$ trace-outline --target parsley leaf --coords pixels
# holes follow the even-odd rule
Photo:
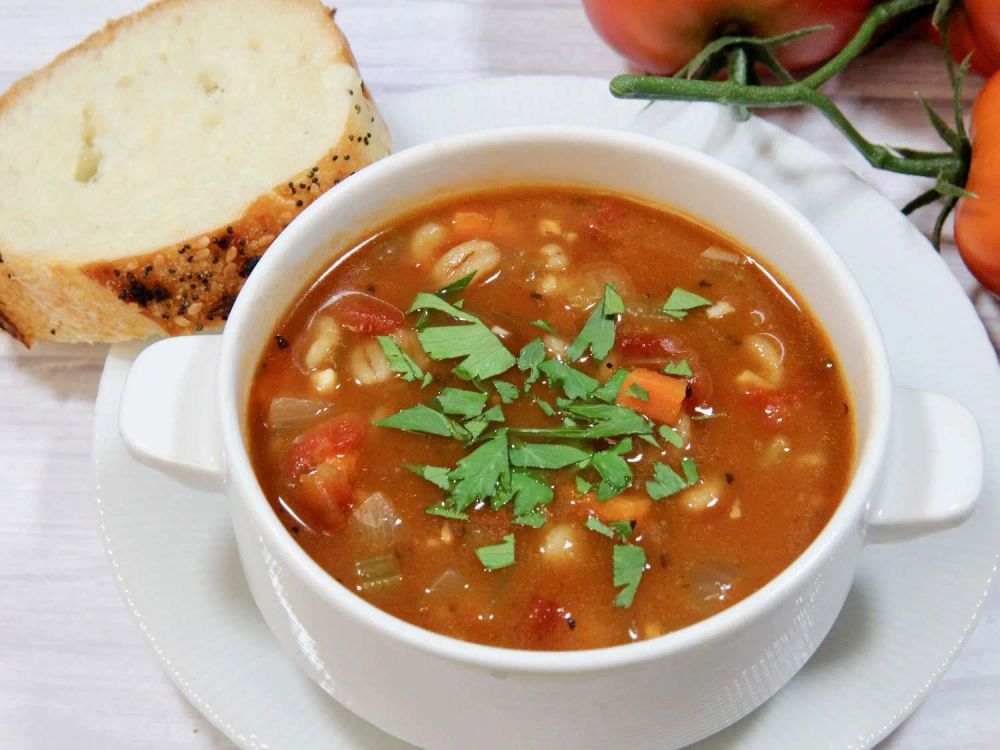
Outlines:
[[[704,297],[679,287],[675,287],[672,291],[668,299],[661,308],[661,311],[677,319],[684,319],[690,310],[704,306],[709,306],[713,303]]]
[[[406,468],[418,476],[446,491],[450,489],[450,483],[448,479],[449,468],[427,465],[403,464]]]
[[[418,338],[430,358],[437,360],[464,358],[452,371],[459,377],[466,380],[491,378],[504,372],[514,365],[516,360],[494,333],[482,323],[478,322],[467,325],[428,327],[418,333]]]
[[[630,521],[614,521],[609,524],[605,524],[597,516],[589,516],[584,525],[588,529],[601,534],[609,538],[614,538],[617,534],[623,541],[627,541],[633,530]]]
[[[614,599],[614,606],[627,608],[632,605],[637,589],[646,566],[646,556],[643,548],[635,545],[615,545],[613,553],[613,583],[614,587],[625,586]]]
[[[595,359],[604,359],[614,347],[616,316],[624,312],[624,303],[612,285],[608,284],[605,289],[603,298],[597,305],[577,337],[567,348],[567,355],[571,361],[578,361],[589,347]]]
[[[508,534],[504,536],[503,541],[497,544],[477,548],[475,552],[485,569],[494,570],[504,568],[514,564],[515,560],[514,534]]]
[[[622,456],[632,450],[632,442],[631,438],[626,438],[610,449],[594,454],[592,462],[594,467],[598,472],[601,478],[597,493],[598,500],[606,500],[621,493],[632,484],[632,474],[630,466]]]
[[[498,430],[492,437],[460,460],[448,476],[449,480],[454,483],[451,498],[456,509],[462,511],[477,501],[494,495],[498,485],[510,486],[510,471],[507,434],[507,430]]]
[[[434,295],[442,297],[462,292],[469,285],[476,275],[475,271],[434,292]]]
[[[402,376],[405,381],[412,382],[417,379],[425,379],[425,374],[419,366],[399,345],[395,340],[388,336],[378,336],[377,340],[386,356],[391,369]]]
[[[525,383],[525,392],[540,376],[539,365],[545,360],[545,350],[543,342],[540,338],[536,338],[524,346],[519,354],[517,361],[518,370],[529,373]]]
[[[618,368],[605,383],[590,395],[594,398],[609,403],[615,402],[630,371],[624,368]]]
[[[570,403],[563,407],[574,416],[593,423],[588,426],[579,426],[573,425],[554,428],[511,428],[511,432],[545,438],[582,439],[593,439],[631,435],[652,435],[652,426],[650,422],[637,413],[625,407],[609,404],[590,404],[574,405]]]
[[[629,387],[626,392],[628,395],[643,401],[649,401],[649,391],[637,383],[632,383]]]
[[[686,456],[681,459],[681,467],[686,480],[689,486],[699,481],[699,473],[695,463],[694,459],[689,456]]]
[[[687,482],[670,467],[657,461],[654,465],[654,479],[646,481],[646,490],[652,499],[659,500],[670,496],[684,489],[688,486]]]
[[[429,434],[447,437],[465,438],[468,434],[459,425],[441,413],[423,404],[418,404],[372,423],[376,426],[386,427],[408,432]]]
[[[542,511],[538,510],[534,510],[524,514],[513,518],[513,523],[517,525],[528,526],[534,528],[541,528],[547,520],[547,515]]]
[[[658,429],[659,434],[669,443],[678,448],[683,448],[685,444],[683,436],[672,427],[665,425],[661,425]]]
[[[686,358],[676,362],[670,362],[662,370],[664,374],[688,378],[693,377],[693,372]]]
[[[473,315],[449,303],[436,295],[423,292],[419,292],[407,312],[437,310],[459,320],[482,325],[481,321]]]
[[[501,380],[494,380],[493,385],[504,404],[509,404],[516,400],[520,392],[516,386],[508,382]]]
[[[426,514],[457,520],[468,520],[468,514],[452,509],[442,502],[431,506],[425,509]]]
[[[511,483],[511,493],[514,500],[514,511],[515,517],[521,517],[535,511],[540,507],[548,506],[554,498],[554,492],[551,487],[538,479],[528,472],[515,470],[512,474]]]
[[[537,397],[532,400],[542,411],[542,412],[548,416],[553,416],[555,413],[555,409],[547,402]]]
[[[560,385],[568,399],[581,399],[586,397],[594,391],[599,385],[599,381],[558,360],[552,359],[542,362],[538,368],[545,374],[553,386]]]
[[[445,414],[450,414],[465,417],[475,417],[480,415],[486,403],[488,396],[477,391],[469,391],[445,386],[437,397],[437,400]]]
[[[575,464],[590,458],[590,452],[566,444],[536,443],[525,443],[510,447],[510,461],[513,466],[546,469],[558,469]]]
[[[546,321],[541,319],[531,321],[531,324],[537,328],[546,332],[554,335],[558,335],[558,333],[552,325]]]
[[[593,484],[578,475],[575,478],[576,483],[577,491],[581,493],[586,493],[590,492],[593,488]]]

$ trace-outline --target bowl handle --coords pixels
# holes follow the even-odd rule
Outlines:
[[[225,486],[225,472],[216,395],[216,369],[221,335],[205,335],[164,339],[149,346],[138,355],[129,372],[119,405],[119,427],[121,436],[129,452],[135,459],[168,475],[195,489],[222,492]]]
[[[955,400],[938,394],[901,387],[895,387],[893,422],[881,485],[882,491],[868,508],[866,539],[871,544],[903,541],[959,525],[971,515],[982,488],[984,456],[981,435],[975,418],[967,408]]]

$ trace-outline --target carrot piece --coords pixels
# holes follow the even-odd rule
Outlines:
[[[684,399],[686,395],[687,383],[684,379],[661,374],[651,370],[636,368],[627,376],[617,397],[617,403],[634,410],[664,424],[672,424],[676,422]],[[648,399],[644,399],[627,392],[633,384],[648,394]]]
[[[454,234],[460,239],[485,238],[482,236],[490,231],[493,222],[491,218],[481,213],[470,211],[458,211],[453,215],[452,224]]]
[[[639,495],[621,495],[605,501],[588,501],[587,508],[602,521],[606,523],[614,521],[639,521],[648,514],[652,506],[652,502],[650,498]]]

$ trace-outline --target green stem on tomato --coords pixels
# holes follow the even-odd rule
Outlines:
[[[953,151],[904,154],[886,145],[874,144],[863,136],[831,99],[817,90],[842,70],[865,49],[881,26],[895,17],[923,8],[930,9],[938,0],[889,0],[874,8],[845,47],[826,63],[807,77],[797,81],[785,70],[769,50],[754,50],[754,58],[773,70],[782,82],[777,86],[751,85],[731,74],[736,64],[731,56],[729,64],[731,75],[729,80],[700,80],[628,75],[617,76],[611,83],[611,94],[621,98],[662,99],[680,101],[715,101],[732,107],[773,108],[806,104],[818,110],[846,137],[873,167],[909,175],[951,179],[960,175],[965,167],[964,155]]]

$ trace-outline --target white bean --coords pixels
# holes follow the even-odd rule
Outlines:
[[[411,236],[410,247],[411,256],[419,263],[427,262],[431,257],[445,242],[447,235],[447,229],[439,223],[429,222],[419,227]]]
[[[385,382],[393,375],[387,358],[377,340],[371,339],[359,345],[351,352],[349,362],[350,369],[356,383],[360,385],[372,385]]]
[[[543,235],[554,236],[560,235],[562,232],[561,225],[556,221],[552,219],[541,219],[538,223],[538,232]]]
[[[441,285],[445,285],[475,272],[474,282],[480,282],[496,269],[500,262],[500,252],[494,243],[484,240],[474,239],[460,244],[447,251],[436,263],[432,272],[435,282]]]
[[[782,341],[771,334],[752,334],[743,340],[743,350],[753,364],[753,369],[765,379],[776,385],[781,381],[784,352]]]
[[[551,334],[548,334],[543,337],[543,343],[547,351],[554,356],[561,358],[565,357],[568,345],[565,341]]]
[[[536,288],[539,293],[545,295],[555,292],[558,287],[558,281],[555,275],[551,274],[546,274],[539,279]]]
[[[303,358],[303,364],[307,371],[314,371],[326,365],[332,364],[336,350],[339,345],[341,337],[340,327],[333,319],[327,316],[320,316],[315,319],[310,326],[310,330],[313,334],[313,339]]]
[[[314,389],[323,394],[329,394],[333,392],[337,385],[337,376],[336,371],[330,368],[326,368],[312,373],[310,376],[310,382]]]
[[[677,496],[683,508],[692,512],[700,512],[716,506],[721,499],[723,484],[722,480],[716,477],[704,479]]]
[[[768,443],[760,453],[758,459],[761,466],[770,467],[775,465],[782,461],[791,450],[791,445],[787,437],[783,435],[777,435]]]
[[[540,550],[547,561],[561,563],[568,561],[576,556],[575,547],[579,540],[579,534],[575,527],[568,524],[559,524],[553,526],[546,534],[544,544]]]

